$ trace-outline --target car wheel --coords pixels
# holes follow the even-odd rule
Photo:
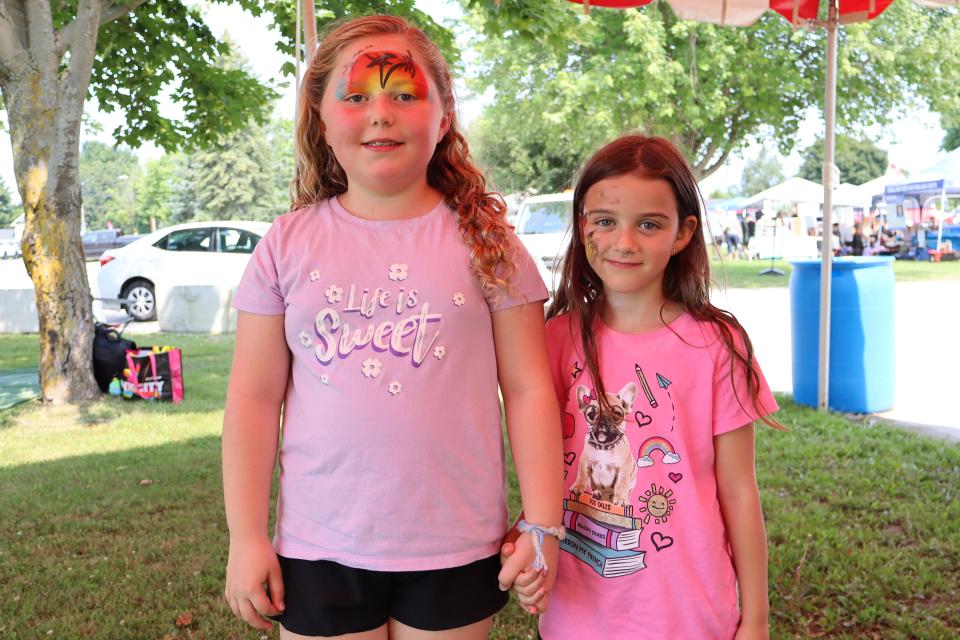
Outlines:
[[[134,320],[142,322],[156,319],[156,302],[153,284],[145,280],[134,280],[126,286],[121,294],[121,298],[127,299],[128,303],[122,305],[130,314]]]

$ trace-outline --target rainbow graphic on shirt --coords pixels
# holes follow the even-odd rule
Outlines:
[[[638,453],[637,466],[641,468],[650,467],[655,463],[652,454],[656,451],[660,452],[661,456],[661,462],[664,464],[675,464],[680,462],[681,458],[671,443],[663,437],[657,436],[646,439],[641,445]]]
[[[337,90],[337,97],[341,100],[348,96],[355,94],[371,95],[382,91],[388,91],[394,94],[409,94],[420,100],[428,96],[428,84],[425,76],[414,61],[410,50],[403,54],[386,51],[374,51],[359,53],[350,69],[348,77],[340,81]]]

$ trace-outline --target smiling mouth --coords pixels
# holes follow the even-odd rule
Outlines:
[[[399,146],[401,143],[395,140],[389,139],[375,139],[377,140],[372,140],[362,143],[362,146],[370,148],[379,148],[392,147]]]
[[[641,265],[642,263],[623,262],[610,259],[606,259],[607,263],[617,268],[622,268],[627,269],[636,267]]]

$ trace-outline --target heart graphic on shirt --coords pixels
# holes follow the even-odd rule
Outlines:
[[[564,460],[566,465],[572,465],[573,462],[576,456],[576,452],[568,452],[564,454]]]
[[[674,542],[673,538],[669,536],[666,536],[658,532],[654,532],[651,536],[651,541],[658,552],[671,546]]]
[[[639,427],[641,428],[648,425],[652,423],[652,417],[638,410],[635,414],[635,419]]]
[[[677,483],[681,480],[683,476],[681,473],[671,472],[667,474],[669,478],[672,482]]]
[[[564,412],[562,416],[562,436],[564,440],[570,438],[574,435],[575,427],[575,420],[572,414]]]

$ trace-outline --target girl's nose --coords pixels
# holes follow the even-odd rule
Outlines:
[[[626,228],[619,231],[616,239],[615,246],[616,249],[624,253],[630,253],[636,250],[637,246],[636,236],[633,229]]]
[[[369,121],[371,125],[380,126],[384,126],[392,124],[394,119],[391,96],[385,93],[381,93],[373,98],[370,105],[369,116]]]

